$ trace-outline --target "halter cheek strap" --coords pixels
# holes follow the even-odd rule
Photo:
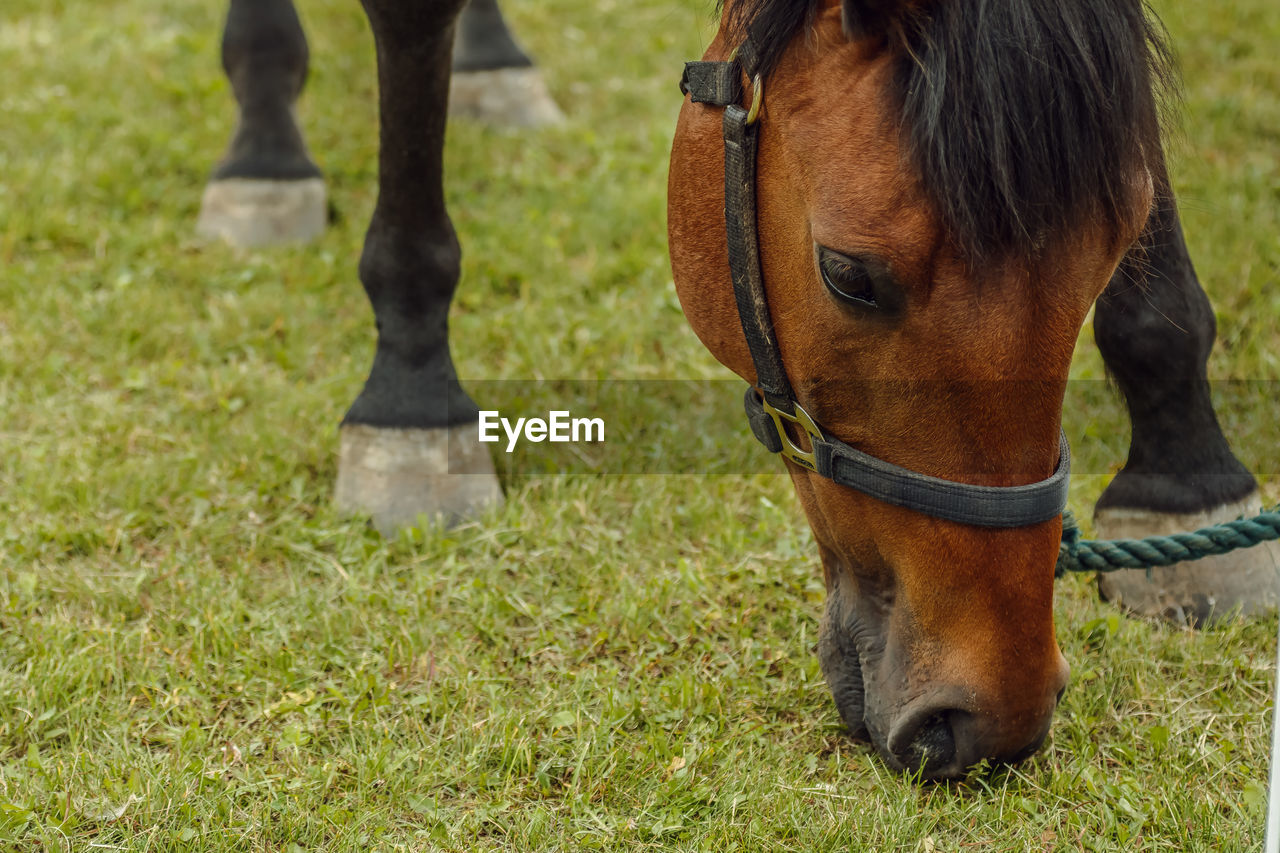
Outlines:
[[[782,362],[769,310],[761,271],[756,218],[756,157],[759,114],[764,92],[758,54],[750,37],[743,42],[727,62],[703,61],[686,63],[680,89],[695,102],[724,108],[723,125],[726,236],[735,300],[757,376],[757,385],[746,392],[745,407],[752,434],[771,452],[779,453],[799,466],[882,501],[946,520],[985,527],[1013,528],[1047,521],[1061,514],[1067,503],[1070,453],[1065,434],[1060,434],[1060,456],[1055,472],[1046,479],[1032,484],[1009,487],[980,486],[927,476],[873,457],[825,433],[798,403]],[[744,78],[752,80],[752,104],[748,110],[741,106]],[[810,450],[792,441],[788,425],[806,434]]]
[[[758,74],[758,56],[751,39],[746,39],[728,62],[688,62],[680,87],[696,102],[723,107],[725,223],[733,287],[739,315],[756,371],[758,388],[770,406],[789,415],[794,413],[795,396],[783,365],[779,348],[776,341],[763,283],[758,245],[756,211],[756,175],[759,105],[763,97],[763,81]],[[741,80],[744,74],[753,80],[753,111],[739,106],[742,93]]]

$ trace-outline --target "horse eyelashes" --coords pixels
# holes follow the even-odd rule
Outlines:
[[[819,268],[825,285],[831,293],[839,299],[848,303],[864,307],[878,308],[872,275],[865,265],[855,260],[820,247],[818,251]]]

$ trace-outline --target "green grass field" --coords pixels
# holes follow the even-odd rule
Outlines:
[[[508,506],[476,525],[385,540],[331,509],[338,423],[372,359],[373,320],[356,277],[356,259],[374,196],[376,153],[372,43],[355,0],[302,2],[314,62],[301,117],[340,218],[318,246],[245,254],[192,238],[201,189],[230,132],[233,105],[217,59],[222,4],[163,0],[6,0],[0,8],[0,695],[0,849],[17,851],[822,850],[1250,850],[1261,846],[1276,620],[1192,632],[1118,616],[1082,578],[1059,584],[1056,624],[1074,675],[1045,750],[1018,769],[980,769],[966,784],[917,787],[845,737],[813,654],[823,590],[814,547],[785,477],[778,475],[508,477]],[[449,198],[467,256],[452,326],[460,373],[471,380],[724,378],[682,320],[665,260],[665,171],[681,61],[698,55],[709,34],[710,0],[507,0],[508,13],[570,116],[566,126],[518,137],[455,123],[448,149]],[[1173,165],[1191,248],[1219,314],[1213,377],[1280,381],[1280,19],[1271,0],[1160,0],[1185,69],[1187,113]],[[1126,450],[1124,428],[1071,407],[1067,424],[1080,457],[1072,504],[1084,516]],[[1276,472],[1279,404],[1264,394],[1223,418],[1259,470]],[[1087,331],[1074,370],[1081,380],[1103,376]]]

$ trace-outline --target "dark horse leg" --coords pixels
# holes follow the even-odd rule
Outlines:
[[[1107,367],[1125,398],[1133,427],[1128,461],[1101,496],[1095,509],[1095,527],[1099,538],[1144,537],[1194,529],[1258,511],[1260,503],[1256,481],[1231,452],[1212,407],[1206,367],[1216,332],[1215,315],[1200,285],[1187,249],[1171,191],[1156,203],[1144,245],[1121,266],[1096,305],[1094,335]],[[1280,550],[1267,545],[1152,571],[1150,581],[1142,569],[1099,575],[1102,597],[1145,615],[1158,615],[1185,624],[1202,624],[1238,609],[1246,615],[1276,606],[1280,577],[1276,563]]]
[[[310,157],[292,110],[307,77],[308,51],[304,33],[291,0],[231,0],[222,43],[222,61],[239,106],[239,119],[227,154],[215,170],[205,192],[197,229],[204,236],[221,237],[238,246],[259,246],[311,240],[323,232],[328,214],[322,173]]]
[[[488,451],[476,441],[478,408],[459,386],[448,342],[448,309],[459,277],[460,249],[444,203],[442,159],[454,23],[463,0],[362,0],[376,41],[380,115],[379,194],[360,259],[360,276],[376,316],[378,337],[373,364],[365,386],[343,421],[336,499],[340,509],[372,515],[376,525],[385,532],[416,521],[421,515],[451,523],[473,515],[502,498]]]
[[[518,45],[507,26],[496,0],[470,0],[460,16],[453,56],[453,76],[450,99],[450,114],[497,126],[510,127],[527,127],[558,123],[564,117],[547,91],[543,78],[531,59]]]

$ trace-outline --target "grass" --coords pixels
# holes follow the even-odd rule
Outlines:
[[[383,539],[331,509],[338,423],[371,359],[373,326],[354,268],[373,198],[376,148],[371,44],[356,2],[316,0],[303,8],[316,62],[301,114],[340,218],[316,247],[244,254],[191,238],[201,188],[230,131],[230,97],[217,63],[219,4],[7,0],[0,15],[0,411],[0,850],[352,851],[361,850],[1248,850],[1260,845],[1277,624],[1271,619],[1193,632],[1119,616],[1080,578],[1060,583],[1056,624],[1074,676],[1045,751],[1017,769],[981,769],[964,785],[918,787],[845,738],[813,655],[823,590],[812,543],[783,476],[508,476],[508,505],[476,526]],[[453,322],[460,372],[474,380],[723,378],[681,319],[667,268],[663,222],[666,152],[677,106],[677,70],[706,42],[709,5],[701,0],[548,0],[507,9],[571,118],[565,127],[517,137],[459,124],[450,127],[449,195],[467,257]],[[1185,67],[1188,118],[1172,163],[1193,253],[1220,316],[1215,378],[1280,380],[1280,133],[1280,23],[1267,0],[1223,4],[1161,3]],[[1071,502],[1086,511],[1125,452],[1124,429],[1073,406],[1067,426],[1085,459]],[[1278,436],[1276,402],[1261,394],[1225,419],[1265,464]],[[1078,379],[1100,379],[1101,363],[1086,332],[1074,370]]]

